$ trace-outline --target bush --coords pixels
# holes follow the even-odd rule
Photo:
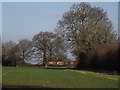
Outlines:
[[[103,46],[92,50],[85,54],[87,55],[84,55],[84,59],[78,61],[80,62],[78,63],[77,67],[81,68],[94,69],[100,69],[104,70],[117,71],[117,72],[119,71],[118,68],[120,68],[119,63],[120,61],[118,59],[118,53],[120,53],[120,45],[116,44],[104,44]],[[77,58],[80,59],[80,56]],[[83,56],[82,57],[83,59]]]

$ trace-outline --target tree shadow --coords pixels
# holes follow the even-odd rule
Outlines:
[[[47,90],[45,89],[50,90],[73,90],[77,89],[80,90],[80,88],[53,88],[49,87],[37,86],[15,86],[17,85],[12,86],[14,85],[10,86],[6,85],[8,86],[2,86],[2,90]],[[88,90],[89,90],[89,89],[88,88]]]
[[[67,68],[58,67],[60,68],[56,67],[49,67],[44,69],[53,69],[60,70],[69,69],[73,69],[71,68],[65,67]]]
[[[8,86],[10,85],[4,86],[3,84],[2,89],[3,90],[36,90],[45,89],[49,88],[50,90],[50,87],[38,86],[22,86],[12,85]]]

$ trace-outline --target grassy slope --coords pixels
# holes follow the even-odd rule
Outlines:
[[[108,75],[100,73],[89,72],[87,71],[69,70],[65,70],[47,69],[40,68],[24,67],[17,67],[19,68],[13,67],[3,67],[3,86],[18,86],[39,87],[43,87],[60,88],[118,88],[118,76],[116,75]]]

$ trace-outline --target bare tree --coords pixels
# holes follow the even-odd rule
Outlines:
[[[27,57],[31,51],[32,46],[32,42],[27,39],[22,39],[20,40],[19,41],[19,42],[16,47],[17,51],[16,54],[19,55],[22,61],[22,62],[26,62],[24,61],[29,57]]]
[[[73,50],[74,54],[78,57],[79,57],[79,55],[84,57],[84,54],[93,49],[97,47],[98,46],[103,45],[105,43],[112,43],[116,42],[116,35],[113,30],[112,22],[108,19],[107,14],[107,12],[104,12],[104,10],[98,7],[93,7],[88,3],[81,3],[79,4],[75,4],[71,7],[69,11],[65,13],[64,14],[61,21],[60,19],[58,22],[58,25],[56,31],[57,33],[63,37],[64,37],[64,40],[69,43],[69,44]]]
[[[2,45],[2,61],[3,65],[16,65],[17,63],[17,57],[15,53],[17,51],[15,49],[16,43],[15,43],[11,41],[7,42],[4,42]]]
[[[48,60],[53,59],[54,56],[57,55],[59,54],[57,53],[63,53],[65,49],[64,50],[63,43],[60,38],[60,36],[59,38],[56,34],[49,32],[40,32],[40,33],[36,35],[33,37],[33,41],[34,47],[36,47],[38,50],[39,51],[42,53],[43,57],[43,63],[47,68],[47,64]]]
[[[0,38],[0,67],[2,64],[2,44],[1,35]]]

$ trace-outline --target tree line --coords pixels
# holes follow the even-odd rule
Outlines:
[[[94,69],[113,70],[118,71],[119,65],[118,55],[120,52],[120,48],[119,39],[118,39],[116,34],[113,29],[113,25],[111,21],[109,19],[106,12],[101,8],[94,6],[92,6],[88,3],[78,3],[80,4],[75,4],[70,7],[69,11],[65,12],[62,17],[62,19],[58,21],[57,26],[55,30],[55,33],[49,32],[41,32],[33,37],[32,41],[30,41],[26,39],[20,40],[18,44],[16,44],[12,42],[7,43],[3,43],[2,47],[3,49],[2,59],[4,60],[2,64],[6,64],[5,60],[6,61],[9,57],[9,60],[15,60],[14,64],[15,64],[21,61],[28,60],[28,57],[32,57],[32,54],[36,54],[37,59],[41,57],[43,61],[43,64],[47,66],[47,61],[56,57],[60,59],[65,59],[67,58],[65,54],[67,50],[71,50],[71,53],[73,53],[75,57],[78,62],[76,68],[81,69],[79,68]]]
[[[48,60],[57,59],[55,58],[59,59],[63,59],[63,60],[67,58],[65,54],[65,52],[66,48],[65,50],[63,43],[64,45],[64,43],[61,38],[54,33],[50,32],[41,32],[37,34],[36,34],[31,41],[27,39],[22,39],[18,41],[19,43],[17,44],[11,41],[3,43],[2,46],[2,59],[3,65],[7,66],[11,65],[10,66],[22,65],[31,64],[38,61],[38,64],[40,60],[41,61],[43,62],[43,65],[47,66]]]

